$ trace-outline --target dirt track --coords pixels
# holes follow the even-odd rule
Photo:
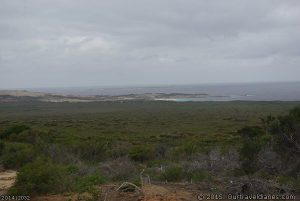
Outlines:
[[[4,195],[7,191],[14,183],[16,179],[17,172],[12,170],[8,170],[0,172],[0,195]]]

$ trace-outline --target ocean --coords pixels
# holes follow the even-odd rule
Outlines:
[[[210,84],[188,85],[150,86],[139,87],[137,86],[131,87],[77,87],[55,88],[48,88],[30,89],[31,91],[52,93],[56,94],[81,96],[100,95],[107,95],[111,96],[120,95],[136,94],[151,93],[174,93],[197,94],[209,94],[200,98],[182,99],[178,99],[175,101],[232,101],[236,100],[253,101],[300,101],[300,82],[275,82],[273,83],[253,83],[231,84]]]

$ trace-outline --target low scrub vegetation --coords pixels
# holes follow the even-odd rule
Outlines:
[[[25,120],[21,118],[13,122],[0,119],[0,164],[6,168],[18,170],[17,181],[9,193],[14,194],[28,194],[35,195],[51,193],[72,192],[89,192],[95,197],[100,196],[96,187],[106,182],[115,182],[128,181],[140,185],[143,177],[159,182],[215,183],[221,178],[227,181],[242,178],[262,179],[264,181],[271,181],[285,189],[299,190],[300,154],[300,109],[296,108],[287,113],[287,109],[295,105],[291,103],[284,107],[279,103],[252,103],[248,105],[242,102],[233,104],[227,103],[197,103],[166,105],[146,105],[135,106],[125,103],[130,109],[126,108],[116,112],[80,114],[70,113],[71,118],[66,115],[37,118],[36,114]],[[266,116],[265,113],[273,113],[277,115]],[[122,109],[124,105],[116,105]]]

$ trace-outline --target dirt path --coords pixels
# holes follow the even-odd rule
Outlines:
[[[149,185],[148,185],[143,187],[143,191],[144,195],[142,199],[142,201],[159,201],[163,200],[170,201],[192,201],[197,200],[197,195],[195,192],[186,190],[184,189],[170,188],[169,186]]]
[[[0,195],[4,195],[11,186],[13,186],[14,183],[16,179],[17,172],[12,170],[8,170],[0,172]]]

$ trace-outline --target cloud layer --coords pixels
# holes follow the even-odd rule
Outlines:
[[[283,1],[279,0],[218,1],[192,0],[153,0],[149,1],[131,0],[75,0],[0,0],[0,88],[32,87],[82,86],[175,84],[230,82],[283,81],[300,80],[300,1],[296,0]]]

